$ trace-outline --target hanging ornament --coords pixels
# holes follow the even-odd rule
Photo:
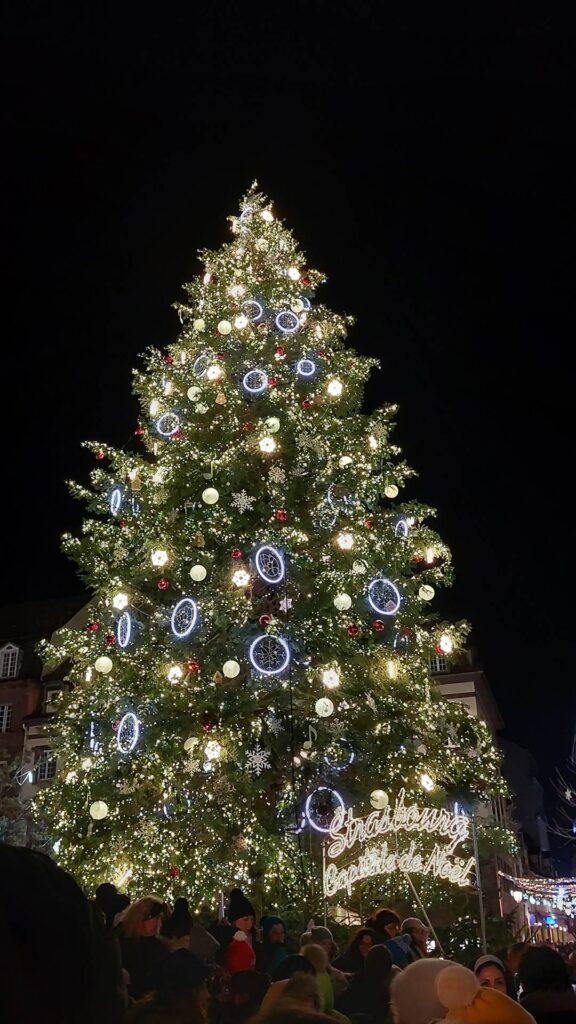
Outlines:
[[[143,426],[139,424],[136,428],[135,430],[135,434],[137,437],[141,437],[145,434],[145,430]]]
[[[90,633],[94,633],[98,631],[100,628],[100,626],[98,622],[93,621],[89,623],[87,628]]]
[[[384,628],[384,624],[383,620],[375,619],[372,624],[373,625],[373,629],[378,632],[383,630]]]
[[[285,356],[285,350],[284,346],[278,344],[275,348],[275,355],[281,357]]]
[[[288,513],[284,510],[277,510],[275,514],[276,521],[283,522],[287,521],[288,517]]]
[[[355,560],[352,566],[352,570],[354,574],[362,575],[367,572],[368,566],[366,562],[362,560]]]
[[[318,700],[315,705],[315,711],[318,716],[323,718],[332,716],[334,709],[334,704],[329,698],[323,697]]]
[[[271,433],[277,433],[280,429],[280,421],[278,417],[273,416],[266,418],[265,423],[266,429]]]
[[[230,659],[225,662],[222,670],[224,675],[228,678],[235,678],[239,675],[240,671],[240,666],[238,662],[234,659]]]
[[[267,614],[264,614],[260,616],[258,621],[261,626],[265,627],[269,625],[271,621],[271,616]]]
[[[337,791],[327,786],[320,786],[307,796],[304,809],[304,818],[315,831],[325,834],[329,833],[330,825],[335,812],[339,808],[345,810],[345,805],[343,799]]]
[[[169,588],[170,584],[169,580],[165,577],[158,579],[157,586],[160,591],[165,591]]]
[[[192,538],[192,542],[196,547],[203,548],[205,545],[205,540],[203,535],[199,530]]]
[[[312,407],[313,403],[310,399],[307,398],[302,401],[302,407],[306,410],[310,409]]]
[[[167,873],[167,879],[173,879],[179,876],[180,870],[177,865],[171,865]]]
[[[359,635],[360,630],[357,624],[354,623],[347,626],[347,632],[351,637],[355,637]]]
[[[163,362],[164,360],[165,364],[170,365],[173,363],[173,356],[170,354],[165,354],[163,357]]]
[[[231,504],[234,507],[242,514],[246,512],[251,512],[252,508],[256,501],[256,498],[247,494],[246,490],[241,491],[233,494],[233,498]]]
[[[111,659],[108,656],[104,655],[96,659],[94,666],[96,671],[102,674],[108,674],[112,671],[113,663]]]
[[[391,499],[396,498],[399,492],[398,487],[394,484],[388,484],[384,490],[385,496]]]
[[[372,807],[378,810],[382,810],[388,805],[389,801],[388,794],[384,790],[376,789],[370,795],[370,803]]]
[[[370,519],[365,520],[364,524],[367,529],[371,529],[374,527],[374,523],[373,519],[368,518]]]
[[[104,459],[105,458],[105,454],[102,450],[98,450],[95,454],[95,458],[100,461]]]
[[[222,406],[227,403],[226,402],[226,397],[224,393],[220,392],[216,395],[215,402],[218,406]]]
[[[249,421],[248,421],[244,423],[244,429],[247,433],[252,431],[254,426],[253,422]]]
[[[217,329],[220,335],[226,336],[231,333],[232,327],[231,323],[227,320],[223,320],[218,323]]]
[[[108,646],[115,646],[116,642],[116,638],[114,634],[107,634],[105,639]]]
[[[231,552],[231,558],[234,560],[240,560],[242,557],[242,553],[241,549],[237,548],[233,548]]]
[[[187,390],[187,395],[188,399],[192,402],[197,402],[201,395],[201,389],[197,386],[192,386]]]
[[[193,329],[199,332],[204,332],[206,324],[204,318],[198,318],[193,321]]]
[[[270,769],[270,755],[268,751],[261,749],[260,744],[257,742],[254,750],[249,752],[246,758],[246,770],[251,774],[258,776],[265,770]]]
[[[206,578],[207,572],[206,567],[200,564],[198,564],[193,566],[190,570],[190,576],[194,581],[198,582],[202,581]]]
[[[271,377],[269,378],[268,379],[268,385],[272,388],[273,388],[277,387],[279,382],[277,377]]]
[[[427,584],[424,584],[419,588],[418,595],[422,600],[429,601],[433,599],[435,595],[435,591],[433,587]]]
[[[336,608],[340,611],[348,610],[351,606],[352,602],[351,596],[345,593],[340,593],[334,598],[333,603]]]
[[[219,493],[214,487],[210,487],[205,489],[202,493],[202,500],[208,505],[212,505],[218,502],[219,498]]]
[[[91,817],[95,820],[100,820],[106,817],[108,813],[108,805],[103,801],[99,800],[94,802],[90,805],[89,812]]]
[[[199,662],[194,659],[187,661],[186,666],[188,672],[193,673],[197,673],[200,667]]]

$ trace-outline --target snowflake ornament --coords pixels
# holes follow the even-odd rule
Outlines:
[[[283,731],[283,726],[279,719],[273,714],[266,719],[266,727],[269,732],[276,737],[278,736],[281,731]]]
[[[270,762],[270,756],[268,751],[262,749],[257,742],[255,749],[248,754],[246,760],[246,770],[258,776],[262,773],[262,771],[271,767]]]
[[[277,465],[273,465],[269,471],[269,478],[272,482],[277,483],[284,483],[286,479],[286,474],[283,468]]]
[[[231,800],[235,792],[234,787],[228,779],[224,778],[218,778],[213,785],[213,792],[215,797],[219,800],[225,802]]]
[[[127,795],[135,792],[138,787],[138,782],[134,779],[130,779],[122,782],[118,785],[119,792],[124,795]]]
[[[199,759],[189,758],[184,767],[184,771],[191,776],[193,776],[200,771],[201,765]]]
[[[286,613],[291,609],[293,602],[291,598],[284,597],[279,603],[279,609]]]
[[[157,833],[155,823],[151,821],[144,821],[139,827],[139,834],[145,842],[151,842],[155,840],[157,836]]]
[[[231,503],[233,507],[237,508],[240,513],[250,512],[256,501],[255,498],[247,494],[246,490],[243,490],[234,494]]]

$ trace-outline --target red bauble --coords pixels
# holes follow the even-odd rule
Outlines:
[[[244,424],[244,431],[249,432],[253,430],[254,424],[250,421],[249,421]]]
[[[382,631],[384,628],[384,624],[383,620],[375,619],[372,624],[375,631]]]
[[[167,876],[169,878],[174,878],[178,877],[180,873],[180,869],[175,865],[171,865],[168,871]]]
[[[173,363],[173,356],[169,354],[165,354],[163,357],[164,362],[169,365]]]
[[[301,278],[301,282],[303,286],[308,287],[311,283],[311,279],[307,276],[305,276]]]
[[[200,666],[198,661],[194,659],[188,661],[186,666],[188,671],[194,673],[198,672]]]
[[[270,624],[271,620],[271,616],[266,614],[264,614],[259,617],[259,624],[264,627],[268,626]]]
[[[116,643],[116,638],[114,634],[107,634],[106,639],[106,644],[109,646],[114,646]]]
[[[374,526],[374,521],[371,519],[367,519],[364,524],[367,529],[372,529]]]
[[[128,521],[125,519],[119,519],[118,522],[119,527],[122,528],[126,527],[128,525]]]
[[[168,579],[164,578],[160,578],[158,581],[157,586],[159,590],[164,591],[168,589],[170,585],[170,583]]]
[[[280,345],[275,346],[275,354],[279,356],[284,356],[285,354],[285,350],[284,346]]]
[[[286,521],[288,517],[288,513],[284,510],[278,510],[275,514],[276,521],[277,520],[281,522],[285,522]]]
[[[238,560],[242,558],[242,551],[238,548],[234,548],[231,552],[231,556],[233,560]]]
[[[100,627],[98,622],[93,621],[89,623],[87,628],[89,632],[94,633],[98,631]]]
[[[140,425],[139,424],[135,430],[135,435],[139,437],[143,436],[145,432],[145,428]]]
[[[308,409],[312,407],[313,402],[309,399],[304,399],[302,402],[302,406],[304,409]]]
[[[445,653],[441,645],[440,644],[436,644],[435,646],[435,650],[437,654],[442,655]]]
[[[182,431],[179,427],[175,432],[172,433],[171,438],[174,439],[178,439],[182,437]]]
[[[218,352],[217,355],[217,359],[220,361],[224,361],[225,359],[225,353],[223,352]]]
[[[98,450],[95,454],[95,458],[98,460],[102,460],[105,458],[105,454],[102,450]]]
[[[401,630],[402,635],[408,636],[412,636],[413,632],[412,628],[407,626],[403,626]]]
[[[324,358],[326,358],[327,354],[325,350],[320,350],[318,353],[319,357]]]
[[[273,388],[277,386],[278,384],[278,379],[275,377],[269,377],[268,382],[269,386]]]
[[[347,631],[350,636],[355,637],[359,634],[360,631],[358,625],[354,624],[351,624],[347,626]]]

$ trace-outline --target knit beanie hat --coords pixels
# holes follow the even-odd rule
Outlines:
[[[188,902],[185,898],[179,897],[175,903],[173,912],[169,918],[162,927],[161,934],[170,938],[180,938],[188,934],[192,928],[193,920],[190,914]]]
[[[391,999],[398,1024],[427,1024],[436,1018],[443,1019],[447,1008],[439,1000],[435,985],[439,975],[450,967],[449,961],[437,959],[422,959],[410,965],[394,977],[391,986]]]
[[[252,970],[255,968],[256,958],[254,951],[248,940],[246,933],[242,931],[237,931],[226,949],[224,956],[224,965],[227,972],[232,975],[243,970]]]
[[[317,944],[328,941],[333,942],[333,936],[331,932],[328,928],[320,926],[315,926],[310,931],[310,942],[313,944]]]
[[[534,1018],[516,1002],[503,993],[491,988],[482,988],[473,972],[461,965],[451,964],[437,977],[436,984],[437,995],[441,1003],[448,1011],[444,1017],[445,1021],[457,1021],[461,1024],[534,1024]]]
[[[262,934],[264,942],[268,939],[269,933],[272,927],[278,924],[285,928],[284,922],[280,917],[273,915],[267,915],[261,918],[260,924],[262,929]]]
[[[227,918],[229,922],[233,923],[241,917],[248,916],[256,917],[254,908],[240,888],[236,888],[231,891],[229,901],[227,913]]]

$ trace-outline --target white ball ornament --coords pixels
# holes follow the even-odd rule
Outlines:
[[[372,807],[378,810],[384,809],[389,804],[389,799],[387,793],[380,789],[376,789],[370,795],[370,803]]]
[[[247,327],[249,322],[247,317],[242,314],[237,316],[234,322],[234,326],[238,329],[243,329]]]
[[[290,306],[291,310],[295,313],[301,313],[304,309],[304,304],[301,299],[297,299],[292,302]]]
[[[96,671],[102,674],[107,674],[111,672],[113,667],[113,662],[109,657],[104,655],[99,657],[94,663],[94,667]]]
[[[184,750],[188,752],[192,750],[198,745],[200,741],[196,737],[190,736],[192,737],[188,737],[184,743]]]
[[[190,570],[190,576],[195,582],[199,582],[203,581],[206,577],[207,573],[206,567],[200,564],[198,564],[193,566]]]
[[[352,457],[346,455],[339,458],[339,467],[344,468],[350,465],[353,461]]]
[[[223,674],[228,678],[233,678],[237,677],[240,672],[240,665],[236,660],[230,659],[225,662],[223,666]]]
[[[208,411],[208,407],[206,404],[202,403],[198,403],[196,406],[196,412],[199,414],[203,414],[207,412]]]
[[[205,330],[205,320],[202,318],[198,318],[193,321],[193,326],[194,330],[201,332]]]
[[[192,402],[197,402],[201,394],[201,389],[197,386],[192,386],[187,390],[187,395],[188,399]]]
[[[435,590],[431,585],[425,584],[419,588],[418,594],[421,600],[429,601],[433,599],[435,595]]]
[[[397,497],[399,492],[398,487],[394,484],[390,484],[385,487],[384,493],[386,497],[392,499]]]
[[[205,489],[202,493],[202,500],[208,505],[212,505],[218,502],[219,498],[219,492],[214,488],[210,487]]]
[[[334,711],[334,703],[328,698],[325,697],[318,700],[315,705],[315,712],[320,717],[328,717],[332,715]]]
[[[89,809],[90,816],[95,820],[100,820],[106,817],[108,813],[108,805],[103,801],[99,800],[92,803]]]
[[[351,596],[345,593],[340,593],[334,598],[333,603],[337,610],[342,611],[346,611],[351,607],[352,601]]]
[[[280,427],[280,421],[278,417],[273,416],[266,419],[265,423],[267,430],[271,433],[275,433],[279,431]]]
[[[225,336],[231,333],[232,327],[231,323],[227,320],[223,320],[218,323],[217,328],[220,334]]]

